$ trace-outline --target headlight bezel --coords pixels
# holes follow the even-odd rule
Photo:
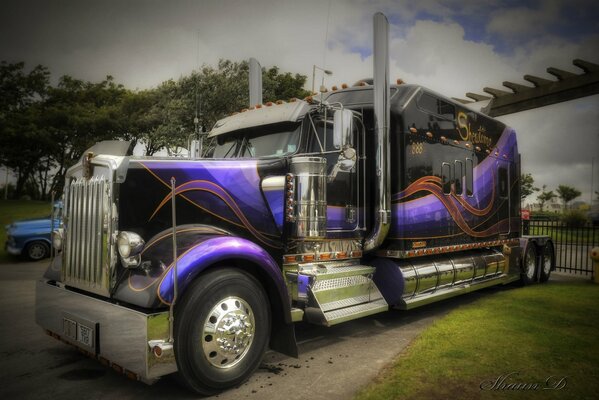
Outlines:
[[[134,268],[139,265],[141,258],[141,253],[145,245],[145,242],[139,234],[129,231],[120,231],[117,236],[116,241],[117,249],[123,265],[127,268]]]
[[[62,247],[64,243],[64,230],[63,228],[59,228],[52,231],[51,236],[51,240],[53,248],[58,251],[62,250]]]

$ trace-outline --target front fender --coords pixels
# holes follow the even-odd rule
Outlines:
[[[177,261],[178,295],[182,295],[191,281],[207,268],[225,263],[229,260],[237,262],[229,266],[244,267],[244,262],[259,270],[261,276],[269,280],[269,282],[263,282],[275,288],[277,301],[285,306],[286,315],[290,315],[290,308],[288,294],[280,268],[267,251],[252,241],[230,235],[228,232],[211,227],[195,225],[177,227]],[[156,308],[168,306],[172,301],[174,292],[173,287],[174,268],[171,231],[166,231],[149,240],[142,254],[142,262],[137,269],[123,270],[113,295],[114,299],[145,308]]]
[[[193,246],[177,258],[178,291],[180,295],[197,275],[210,266],[229,260],[237,260],[246,261],[255,265],[265,272],[275,285],[278,291],[282,303],[288,303],[287,289],[280,269],[269,253],[256,244],[243,238],[227,236],[209,238]],[[164,274],[157,288],[158,297],[165,304],[170,305],[174,295],[173,283],[174,271],[174,262]]]
[[[196,277],[208,268],[233,267],[250,270],[265,287],[273,314],[272,331],[278,334],[271,334],[270,347],[274,350],[297,358],[298,350],[291,318],[291,307],[287,290],[281,270],[270,254],[254,242],[234,236],[227,232],[206,226],[182,226],[177,228],[177,284],[179,297],[184,294],[187,287]],[[154,309],[170,305],[174,296],[173,279],[175,275],[172,251],[172,233],[165,231],[149,241],[142,255],[142,263],[138,269],[124,271],[127,275],[117,287],[114,299],[146,308]]]

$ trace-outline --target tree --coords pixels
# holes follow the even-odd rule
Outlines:
[[[580,191],[572,187],[565,185],[559,185],[557,190],[556,191],[559,197],[563,202],[564,206],[564,209],[566,209],[569,202],[573,200],[581,195]]]
[[[168,80],[153,88],[141,91],[131,91],[116,83],[111,76],[98,83],[84,81],[68,76],[62,76],[56,86],[50,86],[48,69],[39,65],[27,73],[24,63],[8,64],[4,61],[0,65],[0,164],[12,169],[17,177],[16,196],[20,196],[26,190],[36,198],[47,198],[51,191],[62,192],[66,170],[80,159],[84,151],[98,141],[114,139],[130,140],[134,145],[142,141],[146,147],[146,155],[152,155],[162,148],[186,147],[192,134],[196,133],[195,115],[199,116],[199,125],[209,130],[217,120],[248,106],[248,88],[249,66],[247,62],[239,63],[221,59],[216,68],[204,65],[200,70],[178,80]],[[307,76],[280,72],[277,66],[263,70],[264,102],[293,97],[304,97],[309,93],[302,89]]]
[[[64,175],[69,167],[78,161],[85,150],[98,141],[125,138],[125,121],[122,115],[122,103],[129,92],[122,85],[115,83],[111,76],[98,83],[87,82],[67,76],[62,76],[59,81],[58,85],[49,89],[47,97],[41,106],[44,110],[43,126],[47,127],[51,141],[46,148],[53,168],[57,169],[51,185],[51,190],[61,193],[64,183]]]
[[[0,164],[9,168],[15,172],[17,179],[15,191],[15,197],[21,197],[26,183],[32,176],[38,162],[44,155],[43,145],[48,139],[44,127],[38,124],[43,112],[38,103],[45,98],[49,85],[49,72],[45,67],[38,65],[29,72],[25,72],[25,63],[19,63],[9,64],[3,61],[0,65]]]
[[[248,108],[249,98],[248,84],[249,74],[249,63],[245,61],[239,63],[228,60],[219,60],[217,67],[205,65],[198,71],[194,71],[191,75],[180,78],[171,94],[173,100],[178,99],[178,122],[170,124],[170,139],[173,143],[186,145],[187,138],[195,131],[194,118],[198,114],[199,125],[208,131],[220,119],[240,110]],[[310,93],[302,88],[308,77],[299,74],[281,73],[278,67],[274,66],[268,69],[262,68],[263,82],[263,103],[294,98],[304,98]],[[165,132],[156,132],[156,134],[165,135]],[[179,128],[175,132],[172,128]]]
[[[543,185],[541,190],[541,194],[537,195],[537,200],[539,201],[540,211],[543,212],[544,210],[544,205],[556,197],[556,194],[553,193],[553,191],[546,191],[546,185]]]
[[[526,173],[521,175],[521,199],[524,200],[530,195],[540,190],[538,187],[534,187],[534,180],[531,174],[530,173]]]

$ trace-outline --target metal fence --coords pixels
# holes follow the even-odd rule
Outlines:
[[[532,219],[528,221],[523,220],[523,229],[522,231],[524,235],[546,235],[552,238],[556,248],[556,266],[557,270],[571,273],[593,276],[593,265],[589,256],[590,250],[594,247],[599,246],[599,226],[594,226],[590,223],[583,226],[568,226],[558,220],[542,219]]]

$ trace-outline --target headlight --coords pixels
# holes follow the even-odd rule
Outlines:
[[[52,244],[55,250],[60,250],[62,249],[63,239],[64,229],[60,228],[55,230],[52,233]]]
[[[140,254],[145,244],[144,240],[137,234],[133,232],[121,231],[117,237],[117,244],[119,253],[122,258],[127,259],[131,257],[134,257]]]

